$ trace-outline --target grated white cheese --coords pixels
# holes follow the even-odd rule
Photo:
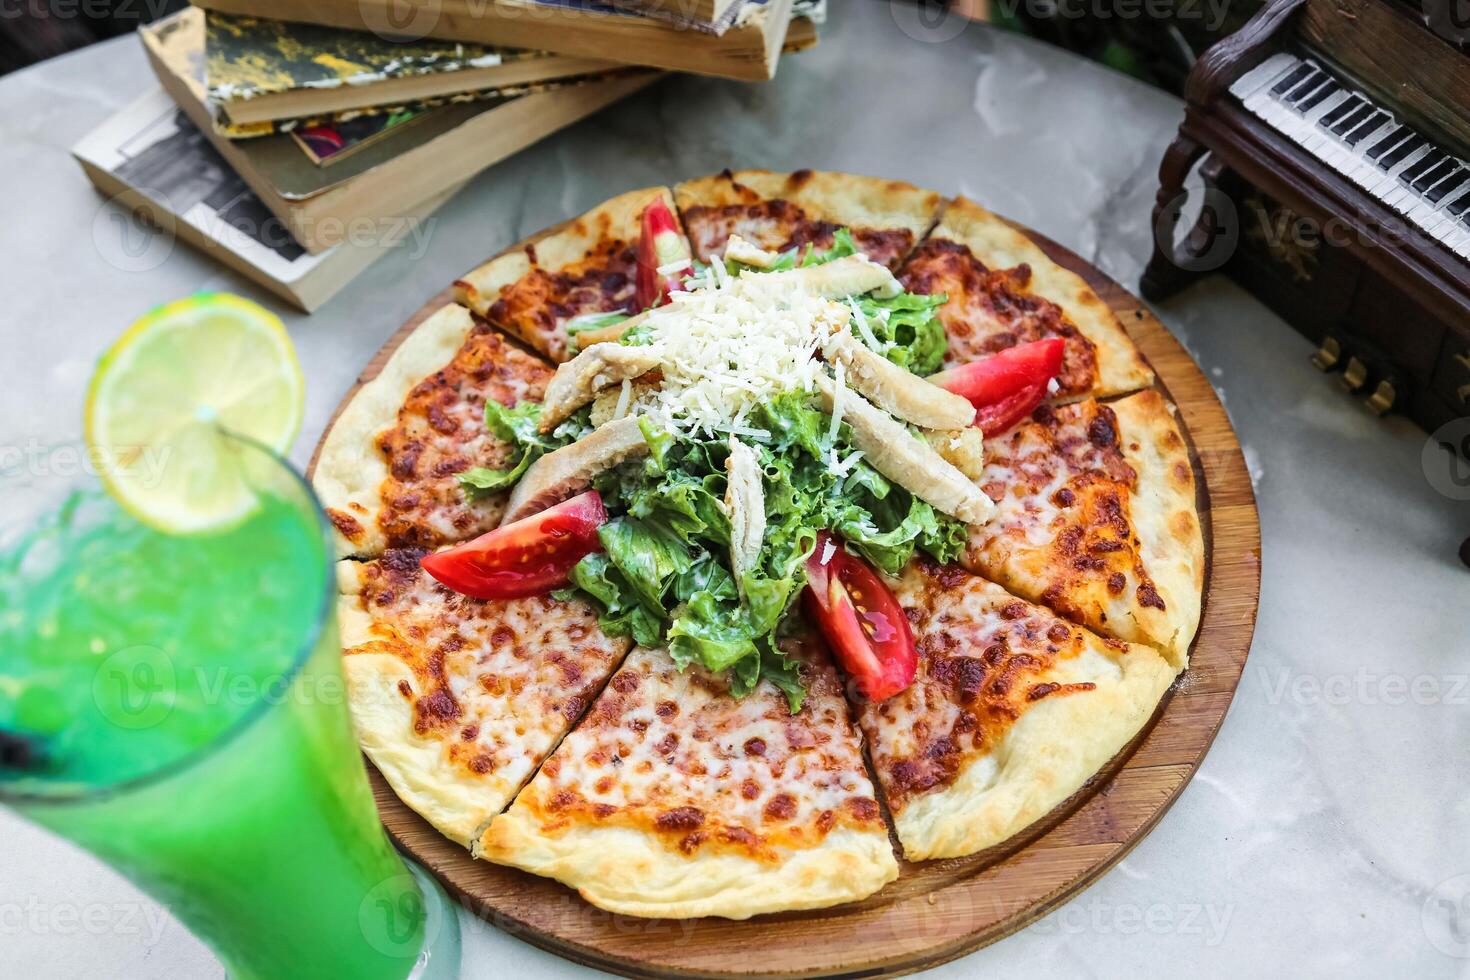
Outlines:
[[[624,418],[628,410],[632,393],[632,384],[631,379],[625,379],[622,381],[620,393],[613,412],[613,419],[616,420]]]
[[[651,311],[644,322],[659,353],[663,381],[656,387],[640,387],[631,395],[628,411],[645,415],[665,430],[711,438],[730,433],[759,442],[770,441],[770,433],[750,424],[748,416],[755,407],[786,391],[814,391],[814,375],[827,369],[815,356],[823,338],[845,325],[851,313],[845,305],[808,292],[798,277],[748,271],[733,277],[716,261],[705,279],[686,282],[687,292],[672,293],[667,304]]]
[[[835,544],[829,539],[825,542],[824,549],[819,564],[824,566],[828,564],[835,553]]]

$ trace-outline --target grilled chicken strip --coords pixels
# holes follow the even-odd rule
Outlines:
[[[973,525],[985,524],[993,514],[994,504],[974,482],[901,424],[853,391],[847,391],[841,401],[842,418],[851,427],[854,444],[864,453],[865,460],[884,475],[943,512]],[[816,379],[819,402],[827,412],[833,412],[837,397],[835,381],[820,373]]]
[[[875,405],[900,419],[927,429],[956,430],[971,426],[976,410],[968,400],[921,378],[867,348],[847,330],[833,333],[824,343],[824,353],[828,361],[843,364],[845,382],[860,392]]]
[[[925,433],[927,440],[939,454],[973,481],[981,482],[985,464],[983,435],[979,427],[969,426],[964,428],[950,431],[933,431]]]
[[[760,247],[732,233],[727,240],[723,258],[761,269],[768,269],[780,258],[780,254]]]
[[[560,365],[545,390],[539,425],[541,432],[549,432],[583,405],[594,400],[602,390],[646,373],[658,365],[660,355],[651,347],[628,347],[615,343],[599,343],[585,349],[571,360]]]
[[[583,331],[573,336],[579,350],[585,350],[599,343],[617,343],[626,332],[646,319],[650,311],[646,310],[610,326]]]
[[[727,489],[724,500],[725,511],[731,522],[731,565],[738,585],[744,575],[755,567],[758,560],[766,523],[762,474],[757,452],[731,435],[730,440],[730,454],[726,462],[727,472]]]
[[[543,510],[585,489],[595,476],[629,459],[650,452],[637,416],[627,416],[599,427],[580,440],[543,456],[530,466],[516,485],[509,499],[502,526]]]
[[[902,286],[888,268],[861,255],[851,255],[819,265],[780,272],[759,274],[770,278],[783,277],[788,281],[797,282],[809,293],[833,300],[874,292],[881,297],[892,297],[902,292]]]

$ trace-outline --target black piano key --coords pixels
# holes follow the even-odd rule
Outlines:
[[[1413,135],[1413,131],[1408,127],[1400,124],[1391,132],[1377,141],[1366,151],[1365,156],[1369,161],[1376,162],[1386,153],[1406,139]],[[1380,165],[1381,169],[1388,169],[1387,166]]]
[[[1432,145],[1423,157],[1406,167],[1398,176],[1400,183],[1410,186],[1421,177],[1440,165],[1447,157],[1445,153]]]
[[[1351,147],[1355,147],[1372,133],[1389,121],[1389,114],[1380,110],[1376,110],[1369,117],[1354,128],[1344,136],[1343,140],[1345,144]]]
[[[1457,169],[1459,165],[1452,159],[1446,158],[1412,181],[1411,189],[1422,194],[1447,177]]]
[[[1466,191],[1444,206],[1443,210],[1446,215],[1455,218],[1470,211],[1470,187]]]
[[[1342,118],[1331,128],[1331,132],[1339,137],[1344,136],[1376,111],[1372,105],[1365,102]]]
[[[1328,76],[1324,73],[1314,70],[1312,74],[1289,90],[1280,100],[1289,105],[1294,105],[1313,92],[1328,80]]]
[[[1351,94],[1345,100],[1326,112],[1317,122],[1318,127],[1325,129],[1330,127],[1359,107],[1367,104],[1363,99],[1355,94]]]
[[[1304,61],[1275,84],[1271,90],[1271,94],[1275,96],[1282,96],[1290,89],[1315,71],[1314,67]]]
[[[1470,188],[1470,171],[1466,171],[1463,167],[1457,167],[1456,171],[1449,177],[1440,181],[1429,189],[1424,196],[1426,202],[1432,205],[1438,204],[1442,200],[1461,189]]]
[[[1333,80],[1329,78],[1309,96],[1294,107],[1299,112],[1305,115],[1326,99],[1341,91],[1341,87]]]
[[[1390,171],[1408,157],[1427,144],[1427,140],[1416,133],[1411,136],[1378,161],[1378,166],[1381,170]]]

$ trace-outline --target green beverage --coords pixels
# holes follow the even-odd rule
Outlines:
[[[458,927],[444,907],[427,908],[419,882],[391,847],[379,823],[347,714],[336,629],[333,560],[323,518],[309,489],[276,457],[243,441],[227,439],[257,505],[229,525],[181,536],[143,526],[97,487],[70,491],[44,518],[0,540],[0,802],[87,848],[131,878],[214,948],[235,980],[339,977],[398,980],[423,969],[427,933]]]

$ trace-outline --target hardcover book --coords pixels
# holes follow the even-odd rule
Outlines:
[[[627,67],[611,61],[451,41],[398,42],[367,32],[192,10],[185,15],[204,18],[206,91],[226,128],[307,118],[344,120],[352,113],[424,106],[457,98],[484,98],[533,85],[563,80],[594,77]]]
[[[285,225],[264,205],[164,91],[156,89],[113,116],[79,142],[71,152],[95,186],[121,206],[115,214],[122,260],[143,263],[163,261],[176,238],[184,241],[308,313],[319,307],[389,249],[418,241],[427,229],[426,219],[459,188],[450,189],[397,220],[389,220],[320,254],[311,255],[294,240]],[[128,227],[134,216],[143,223]]]

